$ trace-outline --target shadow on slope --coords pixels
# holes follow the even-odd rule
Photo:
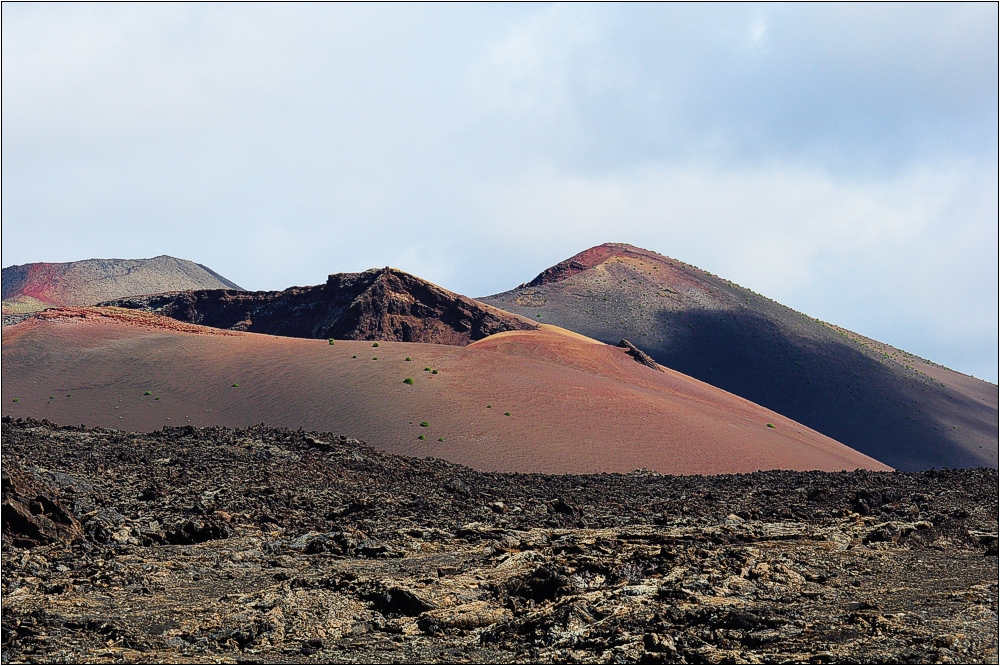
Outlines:
[[[985,454],[979,457],[949,439],[948,431],[955,428],[982,432],[985,439],[996,430],[996,423],[969,422],[971,399],[941,386],[928,388],[927,383],[904,377],[846,344],[797,336],[763,317],[748,312],[691,310],[680,312],[661,311],[657,316],[663,329],[671,332],[666,342],[646,350],[662,364],[757,403],[807,425],[855,449],[904,471],[942,467],[983,465]]]

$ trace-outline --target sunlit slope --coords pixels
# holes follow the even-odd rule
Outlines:
[[[257,423],[348,433],[386,450],[409,455],[439,457],[482,469],[564,473],[652,469],[667,473],[723,473],[778,468],[803,470],[886,469],[883,465],[795,422],[677,372],[653,370],[634,361],[624,351],[556,328],[500,333],[465,347],[403,342],[322,341],[233,332],[195,326],[148,314],[109,309],[56,310],[6,329],[3,341],[3,414],[134,430],[151,430],[167,425],[242,425]]]

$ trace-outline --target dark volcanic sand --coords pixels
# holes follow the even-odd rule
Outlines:
[[[997,663],[997,470],[984,469],[914,473],[765,472],[739,476],[673,477],[649,473],[558,476],[481,473],[446,462],[391,456],[344,437],[257,427],[244,430],[177,428],[146,435],[5,420],[2,427],[3,498],[2,633],[4,662],[421,662],[786,663]]]

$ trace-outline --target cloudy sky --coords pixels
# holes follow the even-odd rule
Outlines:
[[[202,262],[249,289],[321,283],[328,273],[393,265],[473,297],[506,290],[584,248],[606,241],[624,241],[682,259],[806,312],[991,381],[998,375],[998,11],[996,3],[928,5],[203,5],[3,5],[2,264],[170,254]]]

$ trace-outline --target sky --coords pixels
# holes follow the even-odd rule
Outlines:
[[[607,241],[631,243],[701,267],[806,313],[995,383],[998,370],[998,4],[692,4],[640,5],[2,4],[2,265],[102,257],[139,258],[167,254],[201,262],[247,289],[274,289],[320,283],[331,273],[392,265],[472,297],[507,290],[583,249]]]

